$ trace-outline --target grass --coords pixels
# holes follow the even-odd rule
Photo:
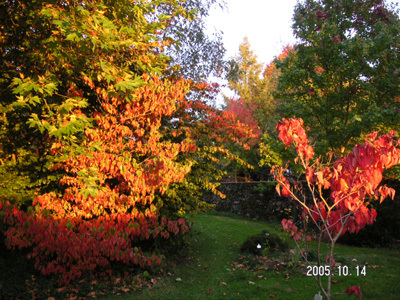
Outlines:
[[[218,214],[212,214],[204,214],[197,216],[193,235],[191,241],[192,252],[187,258],[183,259],[170,269],[171,275],[163,278],[150,288],[146,288],[133,294],[118,297],[112,296],[103,299],[161,299],[165,300],[172,299],[273,299],[313,299],[318,290],[314,277],[306,277],[301,270],[294,270],[289,273],[284,271],[258,270],[242,268],[238,262],[240,257],[239,248],[246,238],[265,230],[272,233],[282,233],[279,225],[247,220],[237,217]],[[337,261],[348,266],[352,276],[334,278],[335,282],[333,288],[335,292],[344,292],[347,286],[360,285],[365,299],[398,299],[397,283],[399,279],[400,265],[399,251],[384,249],[371,249],[341,246],[337,245]],[[367,266],[367,276],[355,276],[355,265]],[[349,295],[340,295],[333,299],[349,299]]]
[[[260,264],[254,264],[253,257],[239,254],[240,246],[248,237],[259,233],[263,230],[283,235],[279,224],[275,224],[248,220],[236,216],[213,213],[197,215],[194,228],[190,237],[187,255],[183,257],[177,256],[163,267],[165,275],[157,278],[158,274],[149,274],[148,285],[134,292],[127,289],[106,285],[99,280],[83,289],[78,298],[69,296],[70,299],[102,299],[106,300],[123,299],[129,300],[142,299],[158,299],[162,300],[175,299],[277,299],[313,299],[318,290],[315,279],[304,275],[305,269],[298,266],[293,269],[268,270]],[[399,251],[395,250],[350,247],[338,245],[336,249],[336,261],[348,266],[352,276],[334,277],[333,291],[344,292],[347,286],[359,285],[362,289],[364,299],[398,299],[397,283],[399,279],[400,265]],[[30,284],[35,287],[30,289],[36,292],[37,298],[44,299],[43,295],[53,296],[57,299],[64,299],[53,295],[54,285],[37,275],[36,280],[41,282],[32,282],[32,267],[23,267],[24,261],[10,261],[19,257],[2,258],[0,265],[3,275],[0,274],[1,286],[25,295],[27,297],[15,297],[15,299],[32,299],[32,293],[27,295],[23,291]],[[356,265],[367,266],[367,276],[355,276]],[[349,299],[348,295],[340,295],[333,299]],[[21,264],[20,268],[15,268],[14,264]],[[6,276],[3,270],[11,270]],[[48,292],[40,291],[42,288]]]

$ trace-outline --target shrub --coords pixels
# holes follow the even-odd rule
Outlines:
[[[240,252],[244,253],[248,253],[260,256],[261,255],[266,255],[270,253],[277,252],[286,252],[289,248],[288,244],[282,240],[279,236],[275,234],[271,234],[264,230],[260,233],[256,235],[250,237],[241,245]],[[260,245],[261,248],[256,246]]]

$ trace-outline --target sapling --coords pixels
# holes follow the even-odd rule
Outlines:
[[[282,119],[277,126],[279,133],[279,138],[287,147],[293,143],[297,154],[294,162],[302,167],[305,174],[305,180],[303,185],[298,181],[289,182],[288,178],[284,176],[285,167],[274,166],[271,171],[278,183],[276,187],[278,194],[297,202],[303,209],[302,219],[305,226],[309,221],[315,226],[317,233],[315,237],[317,241],[317,268],[309,269],[310,276],[314,276],[322,292],[328,300],[332,298],[332,277],[336,263],[334,257],[334,251],[336,243],[340,236],[347,232],[356,233],[361,229],[375,221],[377,214],[376,210],[369,207],[369,201],[374,200],[382,201],[388,196],[394,198],[395,190],[384,185],[380,185],[383,177],[383,171],[400,163],[400,156],[399,141],[394,137],[398,134],[394,131],[378,137],[377,131],[369,134],[364,144],[355,146],[352,152],[345,156],[334,160],[332,154],[327,154],[328,158],[327,162],[323,162],[321,157],[315,158],[315,152],[308,139],[304,128],[302,119]],[[284,230],[289,232],[306,262],[310,265],[307,259],[307,247],[301,248],[300,243],[306,244],[312,240],[312,235],[305,236],[305,229],[300,229],[290,220],[282,219],[282,226]],[[346,288],[346,294],[354,294],[362,297],[361,288],[356,286]],[[328,241],[329,251],[323,260],[321,252],[321,244],[324,239]],[[297,192],[305,185],[309,189],[311,197]],[[328,279],[326,286],[322,285],[322,279],[325,275]],[[323,191],[329,190],[329,198]]]

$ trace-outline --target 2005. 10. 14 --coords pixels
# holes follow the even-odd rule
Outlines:
[[[329,276],[331,273],[331,269],[330,266],[326,265],[321,265],[319,266],[307,266],[307,269],[306,276]],[[341,265],[337,266],[338,271],[337,274],[339,276],[351,276],[354,274],[349,272],[349,267],[346,265]],[[356,271],[354,275],[359,276],[366,276],[366,266],[361,266],[357,265],[355,268],[355,272]],[[331,274],[336,275],[336,273]]]

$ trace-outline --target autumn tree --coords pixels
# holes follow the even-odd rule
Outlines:
[[[381,203],[387,196],[394,198],[395,190],[381,184],[384,170],[389,169],[400,163],[400,143],[395,130],[379,137],[377,132],[370,133],[363,144],[356,145],[348,155],[337,158],[332,157],[332,153],[328,153],[328,159],[321,157],[316,157],[314,149],[310,142],[302,119],[282,119],[277,126],[279,137],[286,147],[294,146],[297,156],[294,163],[301,165],[304,181],[289,179],[284,173],[286,166],[275,166],[272,171],[277,182],[276,190],[278,194],[288,198],[293,201],[303,209],[302,220],[304,228],[300,229],[292,220],[282,219],[282,226],[284,230],[289,232],[297,246],[297,251],[309,265],[308,244],[313,238],[317,239],[317,266],[318,272],[311,272],[316,279],[319,287],[328,300],[338,293],[333,293],[332,276],[336,273],[334,253],[335,246],[341,236],[347,232],[356,234],[365,227],[374,223],[377,216],[376,210],[370,207],[370,201],[377,201]],[[346,288],[346,293],[358,295],[361,300],[362,292],[360,285]],[[307,232],[307,224],[313,226],[317,233],[314,237],[312,233]],[[325,254],[321,246],[324,239],[328,244],[328,250]],[[328,278],[326,286],[322,280],[324,276]],[[308,246],[303,249],[300,245],[304,242]]]
[[[323,154],[328,149],[337,151],[344,147],[348,150],[358,141],[361,135],[376,129],[388,131],[398,126],[400,85],[399,69],[400,65],[399,49],[400,41],[400,21],[397,12],[382,0],[342,0],[338,1],[328,0],[307,0],[298,3],[295,7],[293,29],[298,42],[294,49],[283,62],[276,62],[282,74],[279,80],[278,95],[282,102],[281,109],[285,117],[302,117],[306,125],[311,128],[310,137],[317,142],[316,151]]]
[[[267,166],[271,167],[277,164],[282,165],[284,161],[293,161],[295,154],[292,150],[284,151],[285,150],[278,138],[276,130],[275,131],[276,124],[283,116],[280,108],[282,104],[282,100],[277,97],[276,93],[281,73],[281,70],[277,67],[277,63],[281,62],[286,59],[287,56],[294,51],[293,47],[288,45],[283,50],[274,60],[267,65],[263,73],[263,83],[266,87],[264,97],[258,105],[258,108],[256,113],[259,121],[263,129],[263,134],[260,140],[259,151],[261,156],[259,162],[259,166]]]
[[[116,5],[101,1],[86,3],[12,2],[2,2],[4,15],[2,27],[9,31],[2,36],[2,121],[3,141],[2,147],[2,169],[16,176],[15,183],[30,169],[27,174],[34,184],[36,194],[32,204],[34,208],[26,213],[2,201],[2,207],[6,212],[5,222],[8,226],[5,231],[8,247],[21,247],[32,246],[37,268],[44,274],[60,273],[64,282],[98,267],[106,267],[109,261],[118,260],[144,265],[156,264],[159,258],[143,255],[137,240],[155,238],[162,229],[150,234],[161,221],[152,202],[156,190],[163,190],[171,181],[180,181],[191,166],[173,162],[176,153],[191,145],[186,140],[181,144],[161,143],[159,131],[161,116],[171,114],[177,101],[182,101],[189,85],[183,81],[158,78],[168,66],[166,56],[161,54],[162,48],[171,42],[157,38],[171,16],[159,15],[155,21],[154,6],[157,2],[133,4],[122,2]],[[64,261],[66,245],[71,246],[68,260]],[[107,247],[99,249],[98,242],[109,240]],[[178,14],[180,9],[177,2],[169,2]],[[119,236],[125,228],[130,228],[122,241]],[[54,243],[54,234],[66,233]],[[51,190],[47,184],[51,179],[55,189]],[[87,237],[81,244],[77,243],[83,235]],[[153,17],[153,22],[148,22],[149,15]],[[29,182],[24,185],[30,189]]]
[[[163,34],[173,18],[192,18],[195,13],[184,9],[181,1],[124,1],[112,2],[100,1],[62,2],[5,1],[1,2],[1,99],[1,125],[2,146],[0,150],[1,175],[8,176],[8,187],[20,191],[14,194],[6,193],[0,204],[3,231],[7,247],[29,248],[36,267],[44,274],[60,274],[63,283],[98,269],[108,271],[113,260],[148,268],[161,263],[161,257],[153,254],[151,248],[143,248],[143,241],[166,240],[171,236],[186,233],[189,228],[184,219],[179,218],[179,210],[195,210],[180,191],[180,201],[164,204],[158,196],[168,194],[167,200],[173,199],[174,185],[184,182],[201,155],[211,162],[216,162],[215,153],[231,154],[218,143],[211,146],[200,146],[196,137],[201,120],[208,120],[206,134],[210,137],[224,136],[239,142],[238,136],[252,134],[243,124],[232,122],[225,113],[214,109],[200,101],[190,102],[186,96],[189,91],[213,91],[212,85],[179,78],[163,49],[175,42]],[[209,162],[206,167],[200,167],[197,175],[211,167]],[[167,14],[156,10],[161,6],[169,9]],[[24,202],[28,208],[15,205]],[[197,184],[207,185],[206,179]],[[170,126],[177,119],[176,127]]]
[[[275,95],[279,80],[279,76],[281,75],[281,70],[277,66],[277,62],[283,61],[293,49],[293,46],[287,45],[280,54],[275,57],[265,68],[262,75],[263,77],[261,90],[263,91],[262,96],[255,99],[255,104],[257,105],[256,116],[260,123],[264,133],[270,135],[275,135],[275,125],[282,117],[279,107],[280,101]]]
[[[217,109],[207,104],[214,99],[219,91],[219,86],[215,84],[202,84],[195,85],[189,92],[195,91],[197,100],[190,97],[184,102],[178,105],[172,120],[163,120],[169,125],[162,128],[163,139],[168,139],[175,142],[190,138],[196,145],[193,152],[179,152],[177,161],[191,163],[190,171],[181,182],[172,183],[164,195],[157,194],[157,201],[162,204],[162,211],[168,210],[168,214],[174,214],[181,215],[185,213],[195,214],[200,211],[213,207],[202,199],[203,192],[208,190],[221,197],[225,197],[218,189],[220,179],[226,176],[227,169],[224,167],[228,162],[244,168],[251,167],[241,154],[249,149],[252,141],[258,137],[257,129],[244,121],[239,121],[236,115],[229,111]]]
[[[59,190],[57,171],[50,171],[50,167],[56,158],[49,152],[54,142],[61,141],[75,148],[82,142],[84,127],[92,125],[90,114],[100,109],[99,92],[105,93],[108,87],[103,83],[103,91],[92,92],[94,82],[107,82],[118,81],[117,88],[107,90],[111,93],[125,92],[128,87],[133,88],[143,84],[141,73],[159,73],[167,66],[167,56],[157,54],[170,42],[157,41],[157,30],[166,26],[167,17],[151,26],[145,19],[143,12],[153,8],[138,4],[132,12],[124,2],[111,11],[107,2],[96,2],[84,9],[81,4],[55,3],[32,3],[28,1],[2,1],[1,75],[2,145],[1,153],[2,165],[1,172],[12,186],[6,187],[11,190],[15,189],[18,196],[14,196],[16,203],[27,194],[31,196],[39,189],[43,191]],[[146,29],[135,38],[134,27]],[[128,17],[123,20],[120,15],[126,8],[129,12]],[[78,20],[88,18],[86,25]],[[91,13],[97,10],[106,15]],[[72,22],[70,18],[80,18]],[[58,7],[61,12],[54,12]]]
[[[277,156],[281,149],[280,144],[276,148],[277,142],[277,137],[274,130],[275,125],[282,116],[277,109],[279,101],[274,95],[278,82],[280,71],[276,66],[276,62],[273,61],[264,68],[262,64],[257,61],[257,57],[251,49],[251,45],[246,37],[243,42],[239,47],[239,54],[229,62],[230,66],[227,76],[229,86],[235,93],[234,99],[225,99],[227,111],[231,111],[237,116],[238,120],[244,121],[248,124],[255,124],[260,128],[259,132],[262,143],[254,142],[251,151],[244,152],[241,150],[235,150],[241,152],[243,157],[246,157],[248,162],[256,168],[253,171],[245,170],[233,163],[235,167],[235,173],[239,172],[250,173],[258,173],[257,177],[267,178],[267,171],[264,175],[266,166],[272,166],[272,164],[277,162],[275,158],[271,164],[263,163],[262,167],[257,163],[262,159],[265,163],[267,158],[261,158],[259,155],[261,145],[265,151],[268,147],[269,152],[275,151]],[[283,60],[293,48],[286,46],[276,59]]]
[[[274,133],[275,124],[281,117],[276,109],[278,101],[274,95],[278,82],[278,78],[280,74],[280,70],[276,66],[276,62],[272,61],[264,68],[262,63],[258,62],[257,57],[251,49],[251,45],[246,37],[239,47],[239,53],[229,63],[229,70],[227,75],[227,79],[229,84],[229,88],[235,92],[235,98],[241,98],[252,107],[255,107],[254,112],[254,116],[263,132]],[[283,60],[288,54],[292,50],[292,46],[286,46],[276,58],[277,62]]]
[[[181,182],[171,184],[166,193],[162,195],[157,194],[157,200],[163,211],[168,210],[169,214],[176,213],[180,215],[184,213],[193,213],[212,207],[201,199],[204,190],[209,190],[223,197],[217,188],[217,182],[225,175],[222,166],[228,162],[242,167],[247,163],[238,156],[246,144],[243,137],[243,129],[251,136],[255,134],[250,132],[254,128],[246,123],[238,124],[237,119],[231,114],[211,107],[215,101],[217,95],[220,91],[219,84],[203,85],[210,75],[217,76],[223,76],[226,68],[226,62],[222,59],[225,52],[223,47],[220,32],[210,36],[205,33],[205,20],[211,8],[217,5],[224,9],[225,1],[207,0],[191,0],[184,3],[185,9],[193,12],[193,16],[189,18],[182,16],[171,19],[164,36],[178,41],[165,48],[165,53],[171,56],[171,66],[178,66],[171,71],[172,76],[181,76],[198,84],[192,86],[186,96],[186,103],[178,103],[177,108],[172,117],[163,118],[161,131],[164,139],[175,141],[191,136],[196,142],[197,148],[194,153],[178,153],[178,161],[186,161],[190,160],[193,164],[190,171]],[[229,144],[235,148],[225,147]],[[220,122],[215,122],[216,117]],[[158,8],[163,11],[163,7]],[[231,129],[236,127],[236,131]],[[237,152],[233,153],[234,148]]]
[[[228,173],[236,182],[238,179],[238,175],[245,178],[245,180],[255,179],[258,177],[263,177],[258,168],[258,162],[259,160],[257,147],[260,135],[262,133],[254,116],[257,106],[249,102],[247,102],[243,97],[238,99],[226,99],[226,103],[225,112],[229,113],[235,121],[247,125],[254,135],[253,138],[249,135],[242,137],[242,141],[249,145],[248,149],[241,147],[231,142],[228,145],[232,152],[243,159],[246,163],[245,165],[240,161],[230,159],[224,161],[224,168]]]
[[[250,48],[250,44],[246,36],[243,41],[239,46],[239,54],[230,61],[230,68],[227,77],[229,84],[229,88],[235,92],[237,96],[241,98],[246,99],[246,101],[250,101],[256,97],[256,88],[260,86],[261,80],[262,68],[262,64],[257,61],[257,57],[254,53]]]
[[[231,99],[224,95],[225,105],[224,110],[235,116],[236,120],[244,122],[257,131],[257,134],[260,135],[259,123],[255,115],[257,107],[254,100],[259,94],[258,90],[261,82],[262,65],[257,61],[257,57],[250,48],[250,44],[247,37],[246,37],[239,47],[239,53],[228,62],[228,71],[226,77],[230,89],[236,93]],[[250,164],[251,168],[245,167],[233,161],[226,161],[224,167],[228,172],[230,177],[233,177],[236,182],[238,174],[247,179],[251,177],[250,172],[254,167],[258,168],[257,163],[258,159],[257,143],[254,139],[250,150],[239,149],[234,145],[230,145],[231,151],[244,158]]]
[[[191,0],[184,3],[184,9],[180,6],[172,5],[168,1],[150,4],[152,11],[152,21],[156,22],[158,17],[164,15],[169,16],[165,21],[161,31],[157,33],[158,39],[165,41],[161,50],[171,57],[163,56],[163,64],[169,64],[168,74],[172,74],[176,77],[183,76],[196,82],[205,80],[209,74],[221,69],[223,51],[220,36],[209,38],[204,32],[204,20],[213,5],[223,5],[223,2],[213,0],[209,1]],[[49,144],[39,131],[32,133],[28,124],[24,123],[21,112],[16,110],[12,117],[5,100],[0,108],[2,113],[7,112],[7,117],[3,114],[2,127],[3,133],[8,136],[2,142],[3,154],[0,158],[4,168],[0,168],[0,175],[3,179],[0,188],[2,195],[7,195],[8,199],[21,204],[32,199],[39,188],[43,191],[59,190],[58,181],[61,177],[61,170],[49,172],[49,166],[54,158],[49,153]],[[21,2],[11,3],[6,1],[1,4],[5,9],[1,11],[4,15],[4,37],[1,48],[2,62],[2,94],[10,103],[13,99],[13,91],[10,85],[14,76],[18,74],[17,66],[33,66],[37,64],[30,52],[33,48],[39,45],[42,40],[46,40],[48,34],[34,18],[26,16],[24,12],[18,16],[16,10],[22,8],[26,11],[32,11],[39,10],[42,5]],[[133,62],[127,62],[133,74],[140,75],[145,69]],[[93,111],[96,95],[86,96]],[[70,69],[63,76],[65,83],[69,80],[74,71]],[[80,57],[80,68],[92,68],[83,64],[84,58]],[[64,49],[65,55],[74,52],[74,49]],[[72,54],[69,60],[74,60],[77,56]],[[198,97],[195,93],[191,92],[191,98]],[[194,71],[196,65],[203,69]],[[168,123],[164,121],[162,126],[168,126]],[[66,130],[74,131],[73,126]],[[37,72],[33,67],[30,72]],[[35,109],[41,110],[38,104]],[[31,26],[31,31],[25,32]],[[42,131],[45,136],[48,131]],[[149,12],[146,18],[150,18]],[[188,59],[182,60],[182,56]],[[69,89],[68,85],[65,90]]]

